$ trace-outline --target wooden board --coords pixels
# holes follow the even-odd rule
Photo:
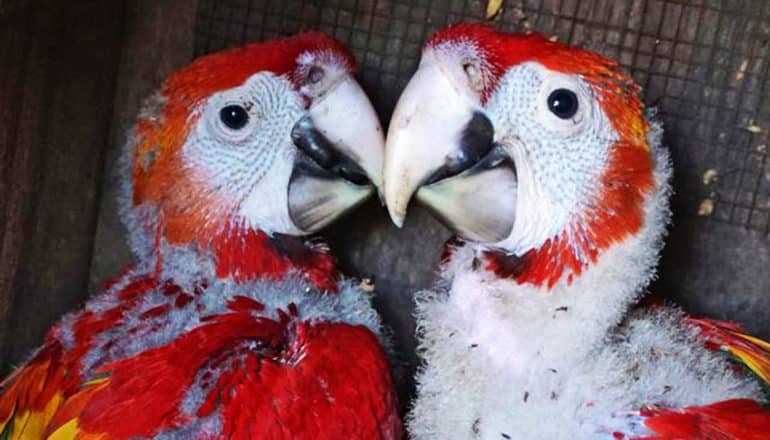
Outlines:
[[[44,333],[60,316],[78,306],[89,295],[88,282],[101,199],[112,201],[111,195],[102,198],[104,177],[106,156],[110,165],[121,141],[125,121],[133,118],[140,102],[171,69],[190,60],[195,1],[112,0],[105,2],[78,0],[65,2],[0,0],[0,122],[0,299],[0,367],[6,368],[23,360],[42,339]],[[100,226],[101,244],[112,250],[121,245],[123,237]]]

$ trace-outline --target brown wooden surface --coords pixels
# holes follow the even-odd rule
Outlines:
[[[118,215],[117,198],[119,177],[116,166],[117,159],[143,101],[157,89],[169,73],[189,62],[193,56],[193,32],[198,0],[134,0],[128,2],[126,14],[126,30],[111,127],[109,148],[107,152],[106,169],[98,225],[94,242],[94,255],[91,268],[90,292],[96,291],[101,280],[114,275],[133,257],[124,239],[125,231]]]
[[[4,364],[20,360],[41,337],[45,328],[84,298],[97,214],[97,205],[110,117],[124,13],[122,1],[98,2],[73,1],[63,2],[29,1],[4,4],[0,58],[0,78],[2,174],[0,180],[2,223],[2,251],[0,259],[0,319],[3,325],[0,334],[0,355]]]
[[[20,362],[42,339],[44,332],[64,313],[76,307],[89,294],[88,283],[102,189],[109,171],[103,173],[106,156],[109,164],[122,140],[126,122],[135,116],[138,104],[172,68],[190,60],[196,2],[171,0],[49,1],[0,0],[0,368]],[[108,243],[123,240],[106,234],[101,241]],[[106,206],[113,199],[112,194],[105,194]]]

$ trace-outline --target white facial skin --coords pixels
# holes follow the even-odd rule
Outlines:
[[[184,164],[197,181],[196,187],[211,194],[217,207],[215,211],[207,210],[211,223],[220,226],[224,221],[237,222],[270,233],[301,235],[313,232],[324,226],[371,194],[371,187],[364,184],[354,184],[329,171],[322,176],[297,177],[296,167],[300,154],[305,162],[311,161],[292,141],[292,130],[301,118],[310,118],[313,127],[325,137],[337,154],[358,165],[372,182],[379,182],[384,140],[377,116],[364,92],[348,71],[330,53],[300,54],[297,71],[302,85],[297,91],[288,78],[268,72],[260,72],[250,77],[240,86],[212,95],[196,111],[197,120],[182,149]],[[222,112],[228,109],[237,113],[236,124],[225,122]],[[296,219],[301,218],[303,226],[298,226]]]
[[[537,63],[531,62],[512,67],[501,79],[487,102],[486,111],[495,128],[495,140],[509,152],[516,166],[518,185],[516,220],[510,236],[496,245],[519,254],[540,246],[545,240],[556,235],[572,222],[577,221],[598,194],[599,181],[607,164],[610,148],[618,138],[589,85],[578,77],[551,71]],[[549,96],[558,89],[571,90],[578,98],[578,108],[573,117],[562,119],[549,109]]]
[[[420,66],[400,98],[389,129],[386,150],[384,194],[392,217],[398,226],[403,220],[409,199],[417,192],[417,199],[428,202],[433,210],[456,219],[466,217],[467,223],[457,220],[457,232],[467,239],[507,250],[518,255],[539,247],[547,240],[565,231],[569,234],[576,233],[588,210],[597,208],[595,201],[612,144],[618,139],[589,84],[577,76],[552,71],[533,61],[513,66],[498,79],[486,102],[482,104],[481,92],[492,79],[487,65],[471,43],[447,43],[424,51]],[[458,151],[463,131],[474,112],[482,112],[494,128],[494,143],[501,146],[514,163],[516,175],[513,179],[500,175],[493,177],[490,171],[478,172],[475,186],[466,178],[465,189],[472,188],[477,200],[483,200],[483,206],[473,206],[462,201],[462,183],[455,185],[456,197],[451,194],[428,195],[429,186],[420,186],[431,173],[444,165],[446,158]],[[508,235],[468,233],[479,230],[480,219],[461,214],[469,210],[479,211],[488,217],[487,224],[509,223]],[[566,91],[578,105],[574,113],[557,115],[552,105],[555,91]]]
[[[287,189],[297,151],[290,138],[291,129],[304,112],[302,101],[288,80],[263,71],[251,77],[243,85],[214,95],[207,100],[198,111],[199,115],[198,123],[184,145],[183,154],[186,165],[191,167],[206,180],[201,184],[226,199],[226,205],[234,208],[239,216],[267,231],[294,234],[300,233],[291,220],[288,213]],[[238,105],[248,111],[248,122],[242,128],[232,129],[222,122],[220,111],[228,105]]]

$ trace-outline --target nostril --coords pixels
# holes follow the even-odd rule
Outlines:
[[[306,80],[308,84],[319,84],[325,75],[324,69],[318,66],[313,66],[309,69]]]
[[[469,62],[467,62],[463,64],[463,68],[466,74],[469,78],[471,80],[472,80],[476,79],[479,73],[478,70],[477,66],[473,63]]]
[[[481,92],[483,88],[483,81],[481,69],[479,65],[476,61],[468,60],[463,63],[462,67],[471,88],[477,92]]]

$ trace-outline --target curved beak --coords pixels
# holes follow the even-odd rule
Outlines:
[[[369,197],[382,181],[381,169],[383,160],[384,138],[378,117],[365,93],[351,75],[346,74],[330,90],[313,102],[308,110],[292,129],[292,141],[299,151],[289,185],[289,213],[296,226],[304,232],[314,232],[360,204]]]
[[[400,227],[404,221],[409,203],[415,194],[418,201],[424,204],[442,221],[464,238],[477,241],[496,242],[506,238],[511,232],[515,215],[516,195],[516,176],[513,164],[507,153],[494,142],[494,128],[481,105],[477,94],[466,84],[458,80],[441,60],[429,52],[424,55],[417,71],[407,85],[398,102],[388,131],[383,177],[385,200],[393,222]]]
[[[371,183],[377,187],[381,186],[384,145],[384,134],[377,115],[368,97],[355,79],[347,73],[330,91],[314,101],[308,112],[314,123],[316,128],[330,143],[336,147],[340,154],[355,162],[364,172]]]

